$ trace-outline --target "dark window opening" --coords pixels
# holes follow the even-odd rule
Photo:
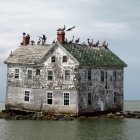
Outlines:
[[[104,82],[104,71],[101,71],[101,82]]]
[[[91,93],[88,93],[88,105],[91,105],[92,104],[91,99]]]
[[[114,71],[113,72],[114,81],[117,81],[117,73],[118,72]]]
[[[70,70],[65,70],[65,81],[70,81]]]
[[[19,69],[15,69],[15,79],[19,79]]]
[[[114,103],[117,103],[117,94],[118,93],[114,92]]]
[[[28,79],[32,79],[32,70],[28,70]]]
[[[106,84],[108,84],[107,79],[107,71],[105,74],[106,79],[105,77],[106,80],[105,85],[106,90],[108,85]]]
[[[52,55],[51,60],[52,63],[55,62],[55,56],[53,56]]]
[[[69,105],[69,93],[64,93],[64,105]]]
[[[112,76],[110,76],[110,82],[112,82]]]
[[[53,74],[52,70],[48,70],[48,81],[52,81],[53,79]]]
[[[63,56],[63,62],[67,62],[67,56]]]
[[[53,93],[49,92],[47,94],[47,104],[52,104],[52,94]]]
[[[91,70],[88,70],[88,80],[91,81]]]
[[[36,75],[40,75],[40,69],[36,69]]]
[[[29,96],[30,92],[29,91],[25,91],[24,101],[29,101]]]

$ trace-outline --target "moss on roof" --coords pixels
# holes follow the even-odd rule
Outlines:
[[[79,45],[73,44],[67,44],[66,46],[66,44],[62,46],[73,56],[79,61],[81,65],[86,65],[103,66],[115,66],[126,67],[127,65],[118,57],[111,51],[109,49],[102,46],[95,47],[91,47],[78,44]]]

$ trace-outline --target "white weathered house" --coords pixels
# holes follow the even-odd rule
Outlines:
[[[85,114],[103,111],[117,111],[122,110],[123,106],[123,70],[127,65],[119,58],[115,54],[109,50],[105,44],[102,46],[98,46],[98,44],[91,46],[83,44],[71,43],[65,42],[65,31],[59,31],[57,35],[57,42],[50,45],[42,44],[44,45],[36,44],[29,45],[29,37],[24,35],[22,45],[15,50],[8,58],[5,62],[7,65],[7,86],[6,105],[6,109],[21,109],[38,111],[51,112],[57,114],[75,114],[73,115]]]

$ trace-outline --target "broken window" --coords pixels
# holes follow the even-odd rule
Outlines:
[[[48,92],[47,95],[47,104],[52,104],[52,92]]]
[[[63,62],[67,62],[67,56],[63,56]]]
[[[40,69],[36,69],[36,75],[40,75]]]
[[[70,70],[65,70],[65,81],[70,81]]]
[[[88,93],[88,105],[91,105],[92,101],[91,103],[92,100],[91,97],[91,93]]]
[[[88,70],[88,80],[91,81],[91,70]]]
[[[101,71],[101,82],[104,82],[104,71]]]
[[[28,79],[32,79],[32,70],[28,70]]]
[[[117,103],[117,94],[118,93],[114,92],[114,103]]]
[[[30,91],[25,91],[24,101],[29,101],[29,99]]]
[[[48,70],[48,81],[52,81],[53,79],[53,71],[52,70]]]
[[[64,93],[64,105],[69,105],[69,100],[70,96],[69,98],[70,94],[71,93]]]
[[[15,79],[19,79],[19,69],[15,69]]]
[[[55,56],[53,56],[52,55],[51,60],[52,63],[55,62]]]

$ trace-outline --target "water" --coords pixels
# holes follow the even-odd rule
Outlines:
[[[41,121],[21,120],[11,120],[7,121],[7,120],[0,119],[0,140],[140,140],[140,120],[138,119],[127,119],[123,120],[119,119],[97,119],[93,118],[95,119],[87,119],[81,120],[77,119],[73,121]],[[131,109],[135,110],[140,110],[140,102],[128,101],[130,102],[125,102],[125,110],[129,110]]]

